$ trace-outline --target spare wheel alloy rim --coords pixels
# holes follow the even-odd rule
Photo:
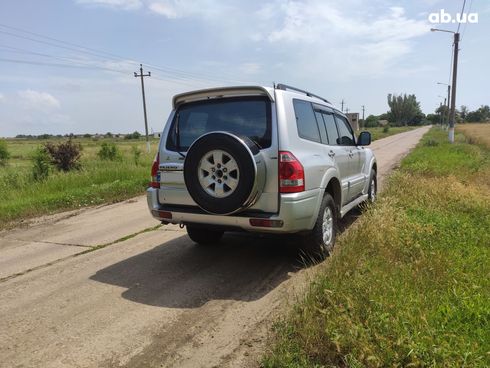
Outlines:
[[[212,150],[205,154],[201,159],[198,165],[198,179],[201,186],[205,191],[206,193],[215,198],[225,198],[232,194],[238,186],[240,173],[237,163],[233,156],[227,152],[222,150]]]

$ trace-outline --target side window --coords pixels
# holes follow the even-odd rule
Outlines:
[[[355,140],[349,123],[344,117],[337,115],[336,114],[335,119],[337,123],[339,134],[340,136],[338,142],[339,145],[347,146],[351,146],[355,145]]]
[[[313,108],[310,102],[294,99],[293,104],[295,112],[298,133],[300,137],[311,141],[320,142],[320,135],[318,127],[314,113]]]
[[[328,137],[329,145],[338,145],[339,140],[339,136],[336,124],[334,118],[333,114],[329,113],[322,113],[324,122]]]
[[[315,111],[315,114],[318,126],[320,132],[321,142],[325,144],[328,144],[328,139],[327,134],[325,129],[325,125],[323,120],[322,113],[318,111]]]

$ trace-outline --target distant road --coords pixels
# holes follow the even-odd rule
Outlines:
[[[262,349],[273,316],[281,310],[287,297],[301,290],[316,267],[304,268],[293,244],[285,244],[284,238],[256,237],[249,235],[226,235],[221,246],[208,248],[196,247],[178,226],[154,227],[159,224],[149,214],[144,196],[121,203],[59,214],[38,219],[28,227],[0,233],[0,367],[107,367],[118,366],[141,367],[169,367],[254,366],[256,358]],[[378,175],[381,182],[427,131],[428,126],[375,141],[372,145],[378,159]]]

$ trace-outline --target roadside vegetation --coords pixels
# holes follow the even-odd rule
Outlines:
[[[481,144],[469,144],[488,136],[487,125],[482,128],[466,126],[458,128],[455,145],[447,144],[447,132],[437,127],[432,128],[413,152],[403,161],[399,170],[392,175],[385,191],[377,202],[347,231],[341,235],[334,256],[323,264],[304,297],[296,303],[288,316],[276,324],[273,344],[263,361],[264,367],[490,367],[490,148]]]
[[[414,129],[418,127],[410,126],[406,126],[394,127],[386,126],[384,127],[370,127],[359,129],[362,131],[369,131],[371,134],[373,142],[375,140],[376,140],[388,137],[389,136],[409,131]]]
[[[75,139],[51,137],[47,139],[8,139],[0,141],[3,160],[4,164],[0,165],[0,229],[15,224],[22,219],[87,206],[120,201],[142,193],[147,186],[150,166],[153,159],[158,140],[152,140],[152,152],[148,154],[144,140],[132,133],[130,138],[73,138]]]
[[[490,149],[490,122],[486,123],[482,123],[468,124],[458,125],[456,130],[464,134],[467,138],[468,143],[485,145],[486,147]]]

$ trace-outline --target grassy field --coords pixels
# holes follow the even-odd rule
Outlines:
[[[396,134],[404,132],[414,129],[418,127],[410,126],[405,126],[401,127],[389,127],[387,131],[384,131],[384,128],[380,127],[364,128],[360,130],[363,131],[367,131],[371,132],[372,138],[373,141],[379,139],[387,137]]]
[[[8,139],[7,144],[11,157],[6,167],[0,167],[0,228],[14,224],[21,219],[51,213],[62,210],[73,209],[91,205],[113,202],[123,200],[141,193],[145,190],[148,182],[151,163],[155,154],[158,141],[153,139],[151,144],[152,150],[151,154],[146,153],[146,144],[143,140],[105,139],[94,140],[90,138],[75,139],[83,146],[81,159],[82,169],[66,173],[53,171],[45,181],[37,182],[33,180],[31,172],[32,164],[30,158],[35,150],[42,145],[45,141],[38,140]],[[103,161],[98,158],[97,154],[103,142],[115,143],[121,154],[121,159],[116,161]],[[138,163],[135,162],[132,151],[134,145],[142,152]],[[54,138],[48,141],[57,142],[63,140]]]
[[[303,298],[296,303],[289,315],[275,325],[275,337],[270,350],[263,360],[264,367],[490,367],[490,149],[485,146],[467,143],[469,139],[457,132],[455,145],[447,144],[447,132],[433,127],[414,151],[403,161],[400,169],[391,178],[387,188],[377,203],[368,209],[356,224],[341,236],[333,257],[322,265],[318,275]],[[472,128],[473,139],[488,135],[483,129]]]
[[[157,139],[152,139],[152,152],[147,155],[145,142],[141,140],[127,140],[120,138],[79,138],[74,140],[82,145],[82,170],[68,173],[57,172],[53,170],[47,180],[40,182],[35,182],[32,177],[32,165],[31,158],[34,151],[48,141],[57,143],[65,138],[53,138],[48,140],[30,139],[6,139],[10,159],[6,167],[0,167],[0,229],[17,224],[20,220],[31,217],[93,205],[120,201],[142,193],[145,189],[148,182],[150,167],[158,143]],[[116,161],[103,161],[98,158],[97,153],[104,142],[116,144],[122,155],[122,160]],[[389,128],[388,132],[383,132],[383,128],[369,128],[373,135],[373,140],[412,129],[411,127],[395,127]],[[132,154],[132,149],[135,145],[142,153],[140,162],[135,164]]]
[[[462,132],[468,139],[469,143],[473,143],[482,144],[489,148],[490,148],[490,123],[482,123],[478,124],[461,124],[457,125],[457,131]]]

